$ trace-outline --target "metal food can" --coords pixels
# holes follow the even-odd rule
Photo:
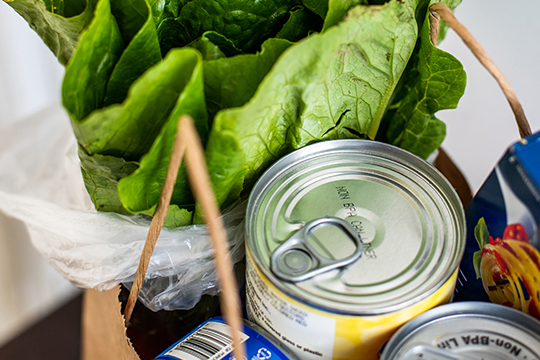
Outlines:
[[[384,348],[381,360],[479,360],[483,359],[498,360],[540,360],[540,322],[532,317],[517,310],[502,305],[480,302],[461,302],[441,306],[423,313],[399,329]]]
[[[246,279],[248,317],[278,338],[302,359],[376,359],[379,348],[399,326],[432,307],[448,302],[454,290],[458,265],[463,254],[465,228],[463,208],[455,191],[446,179],[430,164],[408,152],[390,145],[369,140],[331,140],[307,146],[282,158],[261,176],[250,195],[246,218]]]
[[[157,356],[155,360],[232,360],[233,343],[230,326],[226,323],[222,317],[214,317],[204,322],[184,337]],[[240,335],[241,340],[245,347],[248,360],[297,360],[297,357],[293,354],[278,341],[262,328],[255,324],[244,320],[244,324],[243,329]]]

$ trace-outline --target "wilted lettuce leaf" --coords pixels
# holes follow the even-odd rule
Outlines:
[[[43,41],[55,55],[61,64],[66,65],[70,59],[78,44],[81,32],[86,28],[92,19],[97,0],[79,1],[71,1],[67,4],[54,10],[52,4],[39,0],[4,0],[9,5],[26,20],[32,29],[40,36]]]
[[[194,119],[198,132],[204,144],[208,131],[208,125],[204,94],[204,83],[202,71],[202,58],[198,52],[193,49],[173,49],[167,56],[166,60],[173,58],[175,64],[180,64],[183,71],[192,76],[182,79],[183,87],[174,109],[161,129],[160,133],[154,142],[150,150],[141,159],[139,169],[129,176],[121,180],[119,184],[119,193],[125,208],[132,212],[147,212],[154,209],[157,205],[165,178],[171,155],[172,148],[176,137],[178,120],[182,114],[188,114]],[[193,201],[183,166],[179,172],[170,204],[185,206],[193,206]]]
[[[437,48],[431,43],[429,31],[429,15],[426,10],[417,46],[400,85],[400,90],[396,93],[393,103],[385,116],[384,130],[379,134],[378,139],[385,141],[410,151],[422,157],[426,158],[439,147],[446,135],[446,125],[433,115],[439,110],[455,108],[464,92],[466,81],[466,75],[460,62],[453,56]],[[457,5],[458,1],[449,1],[450,5]]]
[[[289,12],[297,2],[293,0],[261,0],[257,1],[235,0],[157,0],[153,6],[153,15],[156,22],[162,50],[164,54],[172,48],[185,46],[198,38],[206,31],[214,31],[231,40],[237,48],[245,52],[252,52],[257,51],[263,41],[277,32],[289,16]]]
[[[391,96],[413,50],[417,35],[414,8],[407,3],[391,2],[383,7],[357,7],[352,9],[345,21],[321,34],[314,34],[285,51],[259,86],[253,98],[241,108],[223,110],[216,115],[207,148],[207,160],[219,204],[226,204],[237,199],[244,185],[248,188],[258,175],[271,163],[287,152],[319,140],[342,138],[374,138]]]

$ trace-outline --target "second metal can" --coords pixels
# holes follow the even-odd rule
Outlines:
[[[530,316],[519,311],[502,305],[480,302],[459,302],[438,307],[423,313],[400,328],[386,345],[382,354],[381,360],[539,360],[540,356],[540,322]]]
[[[448,302],[454,289],[458,265],[463,254],[465,227],[463,209],[458,197],[451,185],[433,166],[408,152],[393,146],[369,140],[334,140],[307,146],[282,158],[259,179],[249,199],[246,220],[247,271],[246,276],[248,317],[277,337],[302,359],[376,359],[379,348],[399,326],[432,307]]]

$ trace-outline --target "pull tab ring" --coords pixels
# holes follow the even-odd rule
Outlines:
[[[271,270],[275,276],[282,280],[290,282],[297,282],[304,281],[318,275],[334,269],[346,266],[356,261],[361,257],[363,249],[363,244],[356,230],[346,221],[340,218],[332,217],[325,217],[310,221],[282,244],[272,253],[270,266]],[[328,225],[336,227],[336,231],[340,231],[350,238],[356,247],[355,251],[347,257],[339,260],[329,258],[321,255],[309,242],[308,237],[317,226]]]

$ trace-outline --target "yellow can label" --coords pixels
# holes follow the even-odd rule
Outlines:
[[[317,359],[376,360],[378,352],[383,343],[389,339],[395,330],[403,324],[421,313],[434,307],[448,302],[454,289],[457,276],[457,269],[445,284],[430,296],[404,309],[387,314],[371,316],[343,315],[328,312],[308,306],[287,296],[270,283],[253,262],[251,255],[247,250],[246,265],[247,309],[250,320],[263,327],[287,346],[302,359]]]

